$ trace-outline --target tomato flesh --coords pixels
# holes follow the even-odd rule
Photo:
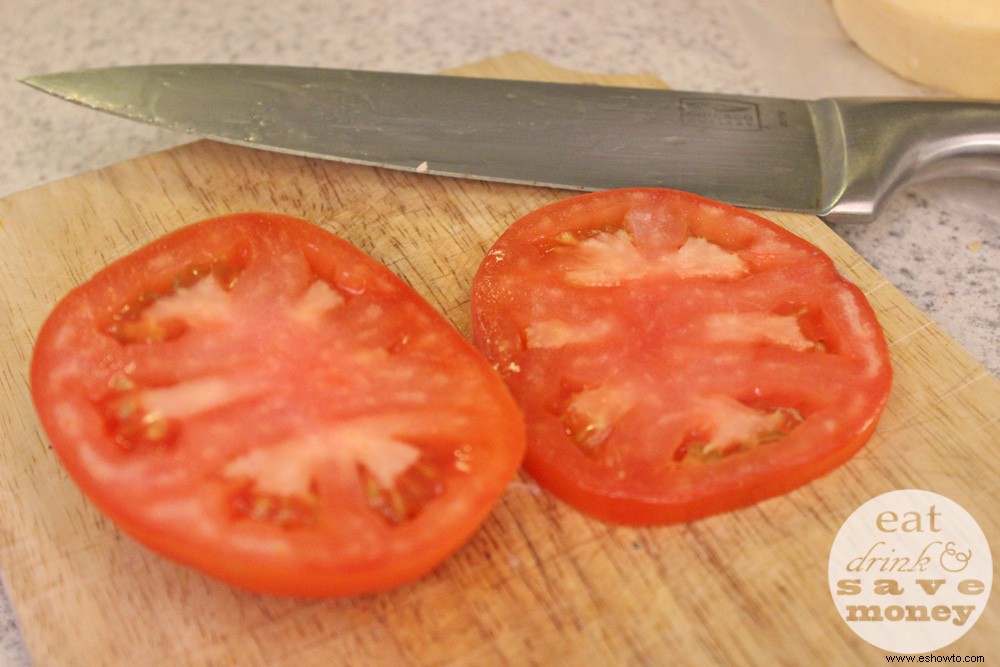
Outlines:
[[[627,189],[581,195],[544,207],[515,222],[491,248],[473,280],[472,297],[474,341],[505,379],[525,413],[529,444],[524,468],[542,484],[575,507],[598,518],[618,523],[651,524],[690,520],[742,507],[796,488],[844,462],[869,439],[888,396],[892,373],[886,343],[874,312],[858,288],[840,276],[831,260],[814,246],[758,215],[693,195],[662,189]]]
[[[392,588],[427,573],[464,543],[485,519],[520,466],[525,446],[521,415],[501,380],[470,344],[421,297],[386,268],[341,239],[305,221],[281,215],[248,213],[208,220],[174,232],[107,267],[60,301],[40,331],[32,362],[32,393],[41,422],[57,455],[86,495],[123,530],[162,554],[233,585],[261,593],[306,597],[348,595]]]

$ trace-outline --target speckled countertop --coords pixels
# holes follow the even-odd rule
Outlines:
[[[230,2],[135,0],[121,4],[92,0],[23,0],[5,5],[0,24],[0,197],[191,140],[59,102],[15,81],[30,74],[104,65],[202,61],[250,62],[430,72],[517,50],[527,50],[562,67],[606,73],[651,72],[676,88],[812,98],[839,95],[925,95],[929,93],[888,73],[854,48],[840,30],[826,0],[598,0],[573,1],[354,0],[350,2],[237,0]],[[898,193],[874,223],[836,228],[856,250],[994,374],[1000,376],[1000,186],[995,183],[953,180],[910,187]],[[29,665],[9,605],[0,601],[0,665]]]

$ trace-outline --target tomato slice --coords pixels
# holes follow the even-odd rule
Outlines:
[[[796,488],[841,464],[862,447],[874,429],[890,390],[892,370],[882,330],[861,291],[839,275],[832,261],[814,246],[755,214],[686,193],[656,189],[626,189],[576,196],[540,209],[515,222],[489,251],[472,282],[474,342],[504,377],[525,413],[529,437],[525,468],[542,485],[584,513],[615,523],[656,524],[690,520],[742,507]]]
[[[31,368],[32,395],[43,426],[64,466],[93,503],[125,531],[157,552],[238,587],[269,594],[308,597],[348,595],[390,588],[428,573],[475,532],[519,469],[525,448],[522,417],[502,381],[475,349],[421,297],[386,268],[341,239],[305,221],[275,214],[247,213],[208,220],[174,232],[105,268],[59,303],[39,333]]]

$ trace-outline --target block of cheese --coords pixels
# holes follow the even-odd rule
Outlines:
[[[1000,0],[832,0],[832,6],[846,32],[863,51],[887,68],[912,81],[967,97],[1000,99]]]

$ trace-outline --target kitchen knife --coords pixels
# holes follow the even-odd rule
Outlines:
[[[875,98],[828,98],[811,101],[723,94],[368,71],[257,65],[182,64],[104,68],[27,77],[25,83],[73,102],[135,120],[232,143],[312,157],[442,175],[586,190],[641,186],[673,188],[746,207],[804,211],[835,221],[865,221],[875,217],[888,196],[902,184],[942,176],[1000,176],[1000,104],[970,101]]]

